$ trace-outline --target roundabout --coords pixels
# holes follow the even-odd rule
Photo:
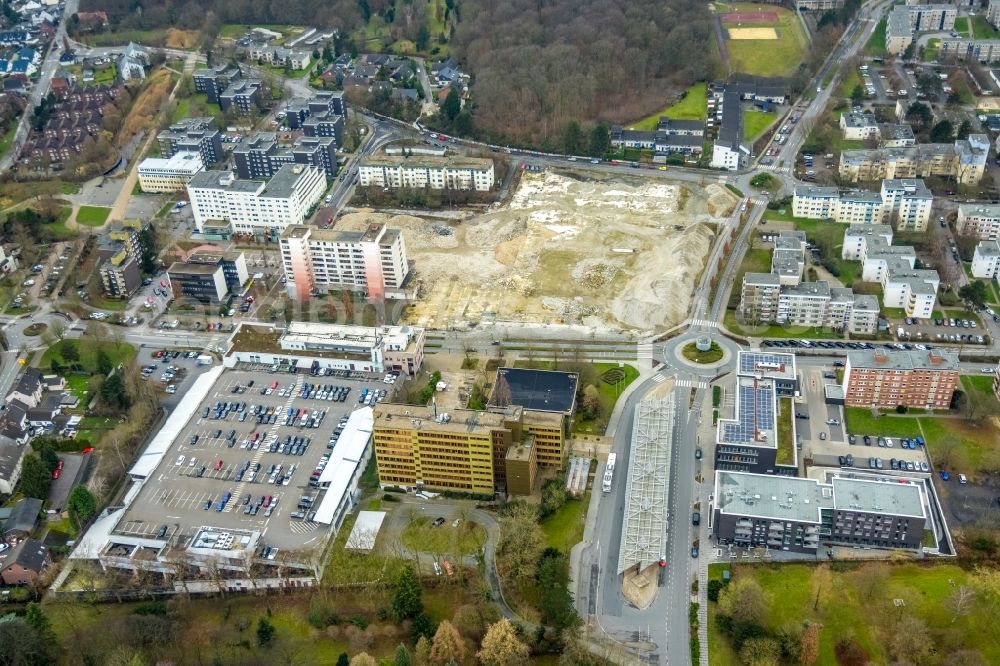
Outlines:
[[[35,322],[24,328],[23,333],[24,336],[35,337],[40,335],[47,330],[48,326],[45,322]]]
[[[668,366],[707,378],[712,377],[731,371],[740,347],[735,342],[721,335],[691,331],[666,342],[663,346],[662,353],[664,361]]]

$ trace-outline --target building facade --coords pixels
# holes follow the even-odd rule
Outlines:
[[[927,525],[926,495],[919,480],[900,479],[898,483],[880,483],[881,479],[849,478],[835,474],[826,482],[811,478],[793,478],[717,470],[714,489],[713,528],[717,543],[744,548],[756,547],[779,551],[818,554],[821,544],[890,549],[920,550]]]
[[[224,155],[220,131],[215,128],[215,120],[210,117],[194,117],[180,120],[158,134],[157,139],[161,154],[170,157],[181,152],[196,152],[200,155],[205,166],[210,166],[224,159]]]
[[[405,296],[403,289],[409,272],[409,267],[403,235],[399,230],[387,228],[383,223],[372,224],[364,231],[344,231],[336,229],[321,229],[300,225],[290,226],[282,234],[280,244],[288,294],[298,300],[305,301],[315,296],[343,289],[364,292],[369,299],[379,301],[389,298],[401,298]]]
[[[493,161],[489,159],[471,158],[441,158],[430,156],[415,156],[409,157],[382,155],[362,159],[359,168],[359,185],[366,187],[430,189],[440,190],[444,189],[463,190],[488,191],[493,188],[495,179]]]
[[[959,362],[957,353],[949,350],[917,351],[887,350],[886,349],[850,351],[847,356],[843,381],[846,406],[886,409],[894,409],[899,406],[922,409],[948,409],[959,381]]]
[[[941,177],[952,178],[959,184],[970,185],[978,184],[984,175],[989,148],[989,141],[985,135],[970,135],[967,140],[957,140],[952,144],[922,144],[904,148],[883,148],[871,150],[846,150],[841,152],[838,172],[841,179],[846,182],[863,182],[890,179]]]
[[[277,133],[259,133],[252,137],[244,138],[233,151],[233,165],[238,178],[246,180],[266,180],[272,178],[283,165],[290,164],[303,164],[317,167],[323,171],[328,182],[334,179],[337,173],[337,145],[334,137],[299,137],[290,145],[281,146],[278,142]]]
[[[959,204],[956,222],[956,232],[960,235],[972,236],[985,240],[996,240],[1000,231],[1000,205],[981,204],[977,203],[971,204]]]
[[[310,210],[320,201],[328,184],[323,171],[311,165],[287,164],[279,168],[269,182],[237,179],[231,171],[207,171],[197,174],[187,186],[196,228],[201,233],[207,221],[225,221],[235,234],[270,235],[275,238],[289,225],[301,224]]]
[[[149,193],[183,191],[193,176],[204,169],[203,159],[198,152],[175,152],[170,158],[145,158],[138,166],[138,180],[141,191]]]
[[[982,240],[976,246],[971,267],[971,273],[973,277],[994,280],[1000,278],[1000,241],[994,240]]]
[[[174,263],[166,271],[175,297],[193,300],[205,305],[219,305],[233,296],[239,295],[249,280],[249,275],[244,252],[199,252],[189,257],[187,261]]]

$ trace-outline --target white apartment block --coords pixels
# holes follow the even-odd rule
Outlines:
[[[839,125],[841,129],[844,140],[865,140],[879,137],[879,128],[878,123],[874,115],[870,113],[857,112],[850,112],[841,114]]]
[[[842,195],[839,201],[836,222],[852,225],[880,224],[883,219],[883,203],[881,197],[878,193],[865,191],[852,191]]]
[[[842,260],[863,261],[867,246],[867,239],[875,237],[883,238],[885,246],[891,245],[893,234],[892,228],[887,224],[870,225],[850,227],[846,230],[842,250]]]
[[[383,223],[372,223],[363,231],[323,229],[302,225],[289,226],[281,236],[280,243],[288,293],[294,298],[304,301],[321,294],[344,289],[364,292],[370,300],[404,297],[403,288],[409,269],[403,235],[398,229],[387,229]]]
[[[1000,243],[995,239],[990,240],[983,240],[976,246],[971,267],[972,276],[977,278],[996,279],[1000,278]]]
[[[798,218],[811,219],[836,219],[840,196],[839,189],[835,187],[826,187],[807,185],[795,185],[793,192],[793,216]]]
[[[187,187],[197,231],[202,232],[206,221],[223,221],[229,224],[233,234],[271,235],[275,237],[288,226],[301,224],[314,205],[318,203],[327,187],[324,170],[310,165],[288,164],[281,167],[269,181],[240,180],[230,171],[207,171],[199,173],[189,183]]]
[[[956,232],[960,235],[973,236],[985,240],[996,240],[1000,231],[1000,205],[995,205],[972,203],[974,204],[959,204],[956,225]]]
[[[366,187],[372,186],[386,188],[443,189],[489,191],[494,185],[494,165],[491,159],[424,156],[395,156],[384,155],[366,158],[361,161],[359,169],[359,185]]]
[[[741,291],[741,299],[738,311],[744,322],[751,324],[755,324],[774,321],[777,317],[779,296],[781,289],[780,279],[777,275],[770,273],[748,273],[744,275]]]
[[[906,270],[901,267],[890,267],[882,282],[883,292],[883,305],[888,308],[902,308],[908,317],[926,319],[931,318],[936,302],[936,294],[940,283],[940,279],[936,271],[924,269]]]
[[[138,166],[138,180],[141,191],[149,193],[168,192],[183,190],[194,176],[205,168],[201,155],[197,152],[181,151],[168,158],[145,158]]]
[[[887,244],[880,238],[868,238],[862,251],[862,280],[872,282],[882,282],[892,268],[911,270],[915,267],[916,256],[913,246],[896,246]],[[901,262],[905,262],[906,266],[902,266]]]
[[[921,179],[884,179],[882,183],[880,194],[883,204],[883,213],[886,222],[894,225],[896,230],[903,231],[925,231],[930,220],[933,203],[933,195]]]
[[[787,325],[791,324],[812,327],[826,326],[831,297],[829,284],[824,281],[818,281],[783,286],[780,291],[777,312],[775,319],[778,323]]]
[[[841,153],[838,172],[842,182],[865,182],[886,179],[922,178],[937,176],[955,179],[958,184],[969,185],[977,184],[984,175],[990,145],[986,135],[969,135],[968,140],[957,140],[952,144],[923,144],[900,148],[884,148],[869,150],[846,150]]]
[[[803,276],[805,265],[805,248],[807,239],[805,233],[800,231],[782,231],[774,241],[775,247],[772,254],[771,273],[778,276],[780,284],[785,285],[799,284]]]
[[[795,186],[793,194],[793,216],[807,219],[829,219],[835,222],[852,225],[869,225],[887,222],[893,224],[899,230],[924,231],[930,218],[934,198],[921,179],[886,179],[882,183],[880,192],[854,191],[841,193],[837,188],[806,185]]]

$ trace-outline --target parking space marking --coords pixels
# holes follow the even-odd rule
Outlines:
[[[294,388],[287,397],[283,410],[278,412],[279,416],[267,431],[266,434],[262,433],[250,462],[248,469],[254,467],[262,458],[265,453],[265,446],[273,437],[277,437],[278,430],[285,424],[280,417],[280,414],[286,414],[297,396],[304,382],[304,376],[300,374],[296,376],[296,382]],[[247,481],[243,480],[237,486],[233,497],[243,497],[245,492]]]

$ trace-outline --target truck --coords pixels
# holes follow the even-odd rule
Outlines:
[[[201,354],[196,357],[196,364],[200,366],[209,365],[213,364],[213,356],[206,354]]]

